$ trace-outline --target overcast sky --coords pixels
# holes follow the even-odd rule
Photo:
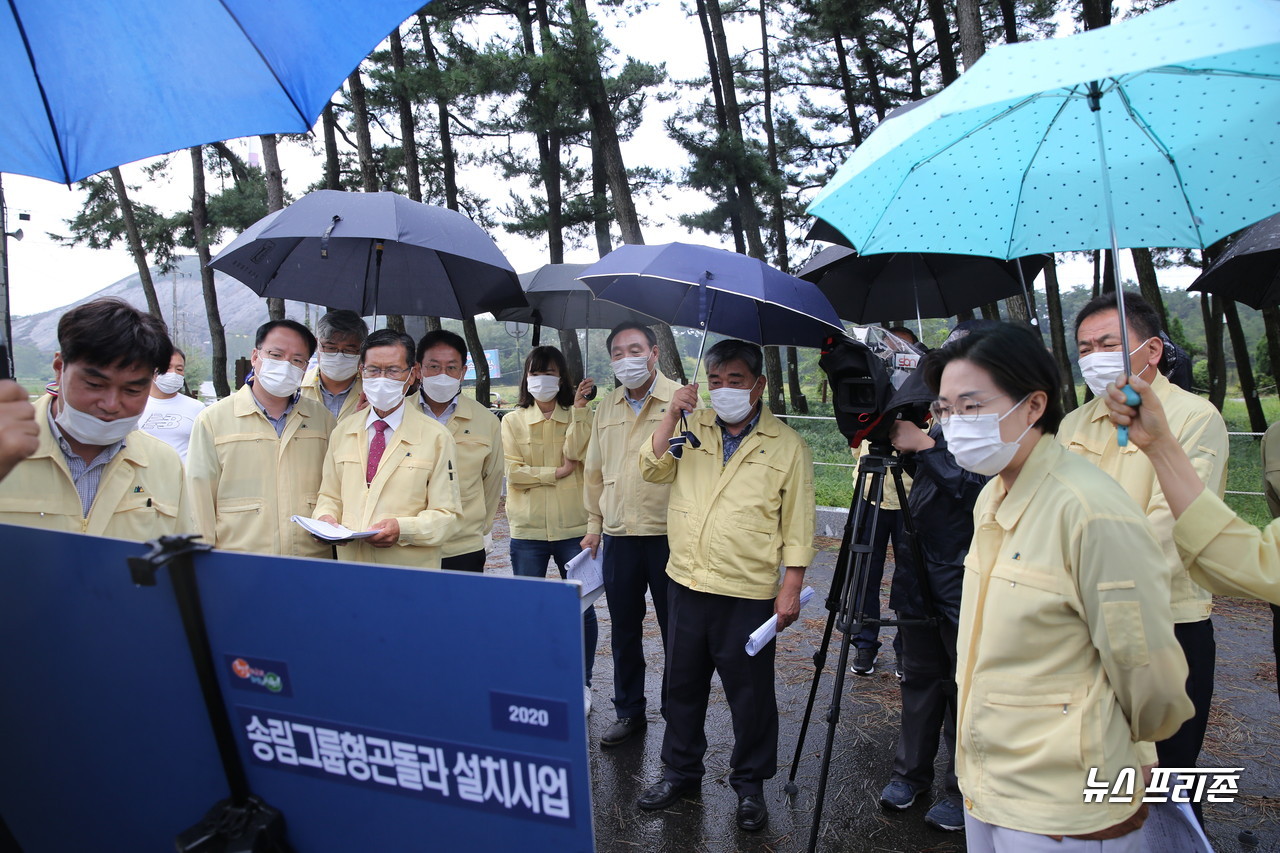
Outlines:
[[[3,178],[10,233],[21,227],[25,239],[8,242],[11,310],[16,317],[47,310],[72,302],[137,271],[130,254],[123,244],[109,250],[69,248],[52,241],[46,232],[66,233],[64,221],[79,212],[83,193],[43,180],[7,174]],[[602,19],[619,50],[650,62],[665,62],[671,78],[686,79],[705,75],[705,51],[697,21],[686,16],[679,3],[663,0],[627,22],[625,30],[618,30],[611,19]],[[659,243],[677,240],[732,247],[731,240],[701,233],[691,234],[675,224],[676,215],[706,207],[705,198],[672,188],[670,201],[636,199],[649,223],[645,227],[646,242]],[[627,164],[665,167],[678,174],[688,160],[684,152],[666,136],[662,121],[676,106],[649,101],[644,125],[623,150]],[[133,197],[169,213],[189,206],[191,179],[188,157],[174,156],[167,184],[144,181],[141,163],[122,167],[127,184],[143,186]],[[322,176],[322,162],[299,144],[282,143],[280,150],[287,190],[296,196]],[[499,230],[492,235],[518,272],[533,269],[547,261],[545,244],[526,240]],[[505,202],[508,194],[502,178],[472,172],[463,179],[481,192],[487,186],[495,206]],[[759,27],[753,20],[730,31],[731,49],[758,48]],[[1090,282],[1090,263],[1060,263],[1059,274],[1064,288]],[[1169,286],[1186,286],[1196,276],[1193,270],[1162,271],[1161,282]],[[589,262],[595,260],[593,247],[569,251],[568,261]],[[232,143],[243,156],[257,151],[257,138]],[[1122,267],[1127,279],[1134,276],[1126,252]],[[218,192],[217,180],[210,178],[208,192]],[[30,221],[19,221],[22,213],[31,215]]]

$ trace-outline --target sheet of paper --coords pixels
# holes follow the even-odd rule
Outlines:
[[[592,557],[590,549],[584,549],[566,564],[566,575],[569,580],[581,583],[580,594],[583,598],[594,595],[592,602],[598,596],[603,587],[603,542],[597,550],[597,556]]]
[[[1148,816],[1141,829],[1145,845],[1148,850],[1172,853],[1213,853],[1213,848],[1194,816],[1188,803],[1163,802],[1150,804]]]
[[[372,537],[377,534],[379,530],[353,531],[341,525],[337,525],[297,515],[292,515],[291,520],[296,523],[313,536],[328,541],[339,542]]]
[[[749,635],[745,648],[748,655],[754,656],[770,642],[774,639],[777,633],[777,618],[775,614]],[[802,611],[816,593],[813,588],[805,586],[800,593],[800,606]]]

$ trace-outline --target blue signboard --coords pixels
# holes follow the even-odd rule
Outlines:
[[[0,525],[0,649],[0,803],[0,813],[26,853],[81,851],[133,853],[172,850],[175,836],[201,819],[210,806],[229,795],[167,571],[157,574],[157,586],[134,586],[125,559],[147,552],[143,544]]]
[[[549,850],[584,853],[594,850],[585,717],[582,712],[583,640],[577,589],[558,582],[209,551],[193,558],[215,668],[252,791],[285,816],[289,842],[298,853],[347,853],[354,850]],[[124,560],[147,550],[142,544],[0,526],[6,558],[0,574],[0,677],[7,688],[0,692],[0,812],[28,853],[71,850],[171,851],[174,838],[228,792],[165,569],[156,587],[134,587]]]

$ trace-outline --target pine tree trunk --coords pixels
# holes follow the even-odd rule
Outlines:
[[[268,213],[284,209],[283,177],[278,155],[277,137],[273,134],[259,136],[262,147],[264,172],[266,183]],[[269,296],[266,300],[270,320],[285,319],[285,299]]]
[[[1012,44],[1018,42],[1016,10],[1014,0],[999,0],[999,4],[1006,36],[1006,43]]]
[[[612,250],[608,197],[608,180],[603,167],[597,134],[592,130],[591,135],[592,167],[592,194],[593,228],[598,256],[603,257]]]
[[[835,29],[833,36],[842,94],[849,121],[852,138],[855,146],[861,145],[864,139],[861,128],[861,123],[856,110],[858,98],[848,59],[848,52],[845,46],[842,34],[839,29]]]
[[[1209,372],[1209,401],[1221,412],[1225,400],[1226,382],[1225,351],[1222,330],[1223,311],[1220,297],[1201,293],[1201,308],[1205,331],[1206,347],[1206,356]]]
[[[956,0],[956,10],[962,57],[966,71],[971,69],[985,51],[985,42],[979,0]]]
[[[405,167],[407,196],[412,200],[420,202],[423,200],[416,142],[416,121],[405,81],[406,65],[402,37],[398,26],[390,35],[390,50],[396,81],[394,88],[402,140],[402,155]]]
[[[1056,272],[1056,258],[1044,268],[1046,299],[1046,303],[1053,353],[1059,368],[1062,381],[1062,398],[1065,411],[1070,412],[1079,406],[1073,374],[1071,353],[1075,351],[1074,347],[1068,348],[1061,302],[1059,284]]]
[[[133,208],[119,167],[113,167],[110,171],[121,217],[125,225],[127,241],[138,271],[148,308],[148,312],[163,322],[163,317],[154,283],[140,235]]]
[[[585,375],[583,354],[579,344],[577,330],[568,329],[566,330],[558,330],[560,348],[566,360],[570,375],[571,382],[576,386]]]
[[[1239,383],[1249,417],[1251,431],[1260,433],[1266,431],[1267,423],[1257,391],[1251,361],[1251,354],[1243,332],[1236,303],[1229,299],[1223,299],[1222,304],[1235,358]]]
[[[369,113],[367,105],[367,93],[361,77],[359,67],[348,78],[351,105],[353,112],[353,126],[357,141],[357,151],[363,192],[378,192],[377,172],[373,157]]]
[[[227,351],[225,331],[221,318],[214,281],[214,271],[209,267],[210,251],[205,236],[207,221],[205,178],[202,147],[196,146],[190,149],[193,173],[192,218],[193,231],[199,262],[203,293],[210,334],[211,352],[211,376],[218,399],[227,397],[231,392],[227,376]]]
[[[928,11],[935,37],[935,44],[938,55],[941,80],[944,86],[954,82],[959,76],[955,57],[950,24],[947,14],[947,0],[927,0]]]
[[[334,105],[330,101],[322,112],[322,122],[325,162],[325,189],[336,190],[341,190],[340,165],[337,148],[336,133],[336,120]]]
[[[1132,248],[1131,253],[1135,265],[1140,291],[1143,297],[1154,309],[1158,315],[1162,330],[1168,330],[1168,323],[1167,314],[1162,294],[1160,290],[1156,271],[1150,249],[1144,248]]]

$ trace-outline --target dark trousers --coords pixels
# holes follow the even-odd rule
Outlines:
[[[868,571],[864,579],[863,590],[864,604],[862,614],[865,618],[880,619],[880,595],[888,544],[892,541],[896,554],[909,548],[905,535],[901,510],[880,509],[877,527],[873,534],[868,562]],[[853,646],[862,649],[869,648],[878,650],[881,645],[878,638],[880,628],[878,624],[865,625],[852,640]],[[896,652],[901,654],[900,643],[895,638],[894,647]],[[868,509],[867,524],[871,520]],[[888,481],[886,488],[891,487],[892,483]]]
[[[1187,695],[1193,703],[1195,714],[1183,724],[1177,732],[1169,738],[1156,744],[1159,765],[1166,768],[1190,768],[1196,766],[1205,736],[1212,699],[1216,664],[1216,646],[1211,618],[1202,621],[1174,624],[1175,635],[1184,652],[1189,672],[1186,684]],[[1191,807],[1203,824],[1200,803],[1194,803]]]
[[[651,595],[665,650],[668,632],[667,597],[668,578],[665,572],[670,550],[666,536],[603,536],[603,574],[607,606],[611,621],[611,643],[614,668],[614,706],[619,719],[644,715],[647,705],[645,693],[645,664],[643,646],[643,624],[646,612],[645,591]],[[665,715],[666,683],[664,670],[661,706]]]
[[[754,657],[745,654],[745,638],[774,613],[774,600],[752,600],[697,592],[671,581],[668,590],[670,630],[667,648],[667,714],[661,756],[665,765],[664,778],[675,782],[701,778],[705,771],[703,760],[707,747],[705,722],[713,671],[719,674],[731,710],[734,738],[729,782],[739,796],[762,793],[764,780],[772,777],[777,771],[778,717],[774,683],[775,643],[770,643]]]
[[[890,780],[908,783],[917,789],[927,791],[932,787],[940,734],[945,741],[948,752],[944,788],[947,795],[958,796],[959,792],[955,771],[955,753],[957,694],[955,679],[957,625],[941,615],[937,626],[903,625],[898,627],[898,636],[903,640],[899,661],[903,674],[901,684],[902,704],[900,732]]]
[[[1275,659],[1280,665],[1280,607],[1274,604],[1270,605],[1273,615],[1273,650]],[[1280,679],[1277,679],[1277,685],[1278,693],[1280,693]]]
[[[441,569],[477,573],[483,573],[486,560],[486,554],[483,548],[473,552],[442,558]]]
[[[561,577],[566,578],[566,564],[581,552],[579,545],[580,536],[567,539],[548,541],[510,538],[510,556],[513,575],[519,577],[531,577],[546,578],[549,559],[554,559]],[[598,641],[598,623],[594,604],[583,612],[585,685],[590,686]]]

